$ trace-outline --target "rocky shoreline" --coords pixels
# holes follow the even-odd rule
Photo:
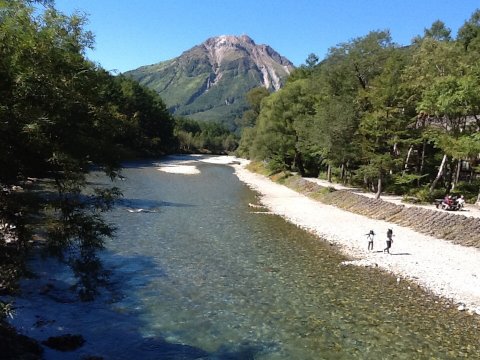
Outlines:
[[[439,239],[449,240],[456,244],[480,248],[480,218],[468,217],[464,215],[442,211],[437,211],[414,206],[408,207],[391,203],[383,200],[366,197],[347,190],[337,190],[330,192],[323,192],[324,187],[302,178],[295,178],[288,182],[288,186],[308,196],[310,194],[316,194],[315,198],[325,204],[332,205],[341,209],[371,218],[371,219],[382,220],[402,226],[408,227],[417,231],[423,234],[430,235]]]
[[[382,200],[370,199],[348,191],[336,191],[322,190],[320,186],[307,180],[295,177],[286,181],[289,187],[279,184],[264,176],[247,170],[245,161],[240,165],[233,165],[240,180],[259,193],[259,202],[271,212],[281,216],[300,227],[339,247],[342,252],[351,259],[344,264],[377,267],[396,275],[399,281],[406,279],[413,281],[427,291],[450,301],[458,310],[480,315],[480,245],[479,237],[480,219],[420,208],[392,204]],[[384,253],[387,228],[393,228],[394,240],[391,254]],[[372,229],[377,233],[374,251],[367,250],[366,234]]]

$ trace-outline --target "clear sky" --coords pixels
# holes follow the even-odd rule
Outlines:
[[[86,29],[94,32],[96,41],[95,50],[87,53],[88,57],[108,70],[122,72],[177,57],[183,52],[213,36],[224,35],[248,35],[258,44],[267,44],[298,66],[304,63],[309,53],[315,53],[320,59],[324,58],[329,48],[343,42],[366,35],[373,30],[390,30],[394,42],[403,45],[409,45],[413,37],[420,35],[436,20],[442,20],[455,36],[457,31],[480,5],[480,0],[238,0],[234,1],[226,0],[56,0],[56,8],[69,15],[75,10],[86,13],[89,19]]]

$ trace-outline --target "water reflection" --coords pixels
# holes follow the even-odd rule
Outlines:
[[[147,199],[123,198],[117,202],[117,207],[121,208],[130,209],[143,209],[151,211],[156,211],[161,210],[162,207],[185,207],[196,206],[191,204],[170,202],[166,201],[159,201]]]

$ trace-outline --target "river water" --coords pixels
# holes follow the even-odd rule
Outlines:
[[[59,352],[46,348],[45,357],[49,359],[79,359],[85,356],[101,356],[105,359],[437,359],[480,358],[479,322],[471,316],[447,307],[445,302],[425,293],[413,285],[376,270],[340,265],[344,258],[330,245],[276,216],[248,205],[258,202],[255,193],[238,180],[230,166],[199,162],[197,157],[198,174],[190,175],[162,172],[155,163],[129,163],[123,171],[126,180],[117,183],[125,197],[107,218],[118,227],[116,239],[110,240],[101,256],[109,275],[107,284],[93,302],[80,303],[70,287],[75,281],[70,271],[56,261],[33,258],[31,264],[38,277],[22,283],[23,294],[16,299],[16,316],[11,322],[25,334],[43,340],[52,335],[81,334],[86,340],[85,345],[74,352]]]

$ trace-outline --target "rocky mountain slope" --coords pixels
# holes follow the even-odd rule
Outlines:
[[[258,45],[249,37],[245,35],[241,36],[222,35],[208,39],[203,43],[194,47],[173,59],[129,71],[124,74],[157,91],[174,114],[207,121],[220,121],[230,126],[236,117],[241,115],[246,106],[245,95],[253,87],[263,86],[272,91],[278,90],[283,84],[286,78],[294,68],[291,62],[267,45]]]

